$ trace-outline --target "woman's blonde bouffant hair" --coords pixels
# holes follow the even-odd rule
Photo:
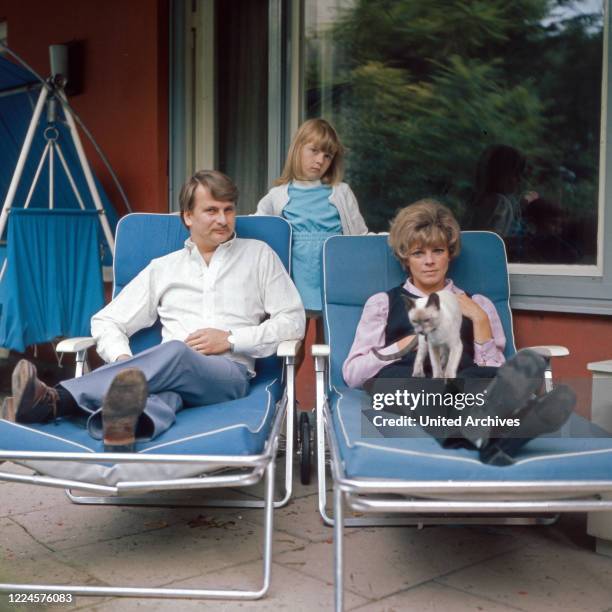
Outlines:
[[[397,258],[404,263],[413,248],[447,246],[450,258],[454,259],[460,252],[460,227],[452,212],[447,207],[432,199],[422,199],[400,210],[392,221],[390,228],[389,243]]]
[[[304,179],[301,175],[301,151],[306,144],[311,143],[320,149],[333,156],[331,163],[325,175],[321,178],[321,182],[326,184],[335,185],[341,182],[344,174],[344,148],[334,128],[326,120],[319,118],[306,120],[300,127],[292,140],[281,176],[275,181],[276,185],[287,184],[294,180]]]

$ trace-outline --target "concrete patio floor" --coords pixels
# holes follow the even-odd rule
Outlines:
[[[552,527],[440,526],[418,529],[409,527],[345,529],[345,604],[347,610],[373,611],[543,611],[547,610],[612,612],[612,559],[595,554],[593,539],[587,536],[584,515],[566,515]],[[82,506],[71,504],[62,490],[3,482],[0,486],[0,581],[5,582],[36,582],[193,587],[234,587],[260,584],[263,511],[235,509]],[[26,606],[10,603],[7,594],[0,594],[0,610],[71,609],[104,611],[159,610],[298,610],[333,610],[333,557],[332,530],[323,525],[318,514],[315,485],[304,487],[297,483],[294,497],[287,507],[276,512],[271,590],[263,600],[251,602],[76,597],[72,604]],[[25,468],[3,463],[1,469],[27,473]]]

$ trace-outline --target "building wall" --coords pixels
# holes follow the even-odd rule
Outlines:
[[[609,316],[592,316],[576,314],[548,313],[540,313],[528,311],[514,311],[515,340],[517,348],[533,345],[550,344],[566,346],[570,351],[570,356],[553,360],[553,372],[556,377],[567,380],[578,393],[578,411],[585,416],[590,414],[591,373],[587,369],[587,363],[612,359],[612,321]]]
[[[26,0],[19,2],[0,0],[0,19],[8,23],[8,45],[44,77],[50,72],[48,46],[76,40],[83,42],[83,92],[70,98],[71,103],[109,160],[134,210],[141,211],[166,212],[168,208],[168,0],[106,0],[102,2],[67,0]],[[122,201],[102,163],[83,137],[89,159],[120,214],[125,212]]]

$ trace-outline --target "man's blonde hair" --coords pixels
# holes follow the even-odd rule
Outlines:
[[[301,155],[303,147],[310,143],[332,156],[331,164],[323,177],[321,177],[321,182],[326,184],[335,185],[341,182],[344,174],[344,148],[334,128],[326,120],[319,118],[306,120],[300,127],[292,140],[281,176],[275,181],[276,185],[287,184],[294,180],[302,179]]]
[[[212,170],[200,170],[193,175],[182,187],[179,197],[179,207],[181,219],[185,224],[185,213],[192,211],[194,207],[194,198],[197,187],[200,186],[208,188],[213,198],[218,201],[225,201],[237,204],[239,193],[237,188],[233,181],[226,175],[218,171]]]
[[[454,258],[460,253],[460,227],[452,212],[447,207],[432,199],[422,199],[400,210],[392,221],[390,228],[389,243],[397,258],[404,263],[411,251],[417,248],[430,248],[440,246],[444,246],[448,249],[450,258]]]

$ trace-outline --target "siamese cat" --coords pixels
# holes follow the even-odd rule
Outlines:
[[[418,343],[418,347],[412,374],[413,377],[424,377],[424,364],[425,356],[429,353],[433,378],[455,378],[463,350],[460,334],[462,319],[461,308],[455,295],[448,291],[440,291],[415,300],[406,296],[401,296],[404,301],[409,319],[412,324],[417,335],[406,347],[392,355],[382,355],[374,348],[375,356],[384,361],[389,361],[400,358],[410,352]]]

